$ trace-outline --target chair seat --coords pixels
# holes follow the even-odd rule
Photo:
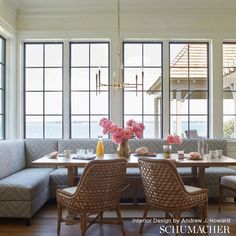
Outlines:
[[[71,187],[67,188],[65,188],[62,190],[72,195],[74,194],[77,188],[78,187]]]
[[[196,192],[202,190],[202,189],[197,187],[186,185],[184,185],[185,188],[187,192],[191,193]]]
[[[221,185],[224,185],[225,186],[236,190],[236,176],[223,176],[221,179]]]

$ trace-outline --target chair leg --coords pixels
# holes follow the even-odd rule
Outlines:
[[[26,218],[25,221],[25,226],[30,226],[31,224],[31,218]]]
[[[143,221],[140,226],[139,233],[142,233],[143,232],[144,222],[147,216],[147,215],[149,208],[147,205],[148,204],[146,204],[143,216]]]
[[[180,234],[178,233],[177,232],[178,232],[178,228],[180,224],[180,219],[181,219],[180,215],[181,217],[180,211],[179,213],[178,211],[174,213],[174,219],[175,219],[177,220],[175,221],[179,223],[172,223],[174,224],[174,227],[176,231],[176,234],[174,235],[178,236]]]
[[[126,235],[124,227],[123,222],[120,211],[119,207],[114,210],[116,210],[117,218],[118,216],[118,221],[121,226],[122,235],[125,236],[126,236]]]
[[[87,228],[87,216],[85,215],[81,215],[81,227],[82,225],[81,230],[82,231],[81,234],[83,236],[85,236]]]
[[[101,212],[100,215],[100,225],[104,224],[103,223],[103,212]]]
[[[62,217],[62,207],[60,202],[57,202],[57,234],[60,234],[61,225]]]
[[[218,212],[220,213],[221,212],[223,197],[223,187],[220,183],[219,190],[219,201]]]
[[[203,219],[205,223],[208,217],[208,202],[206,202],[203,209]]]
[[[80,215],[80,228],[82,232],[83,225],[83,221],[84,219],[82,215]]]

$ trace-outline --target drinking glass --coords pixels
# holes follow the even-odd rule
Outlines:
[[[184,150],[178,150],[177,154],[178,152],[178,159],[184,159]]]
[[[85,155],[85,149],[77,149],[77,157],[80,157]]]
[[[70,158],[71,152],[71,150],[64,150],[64,154],[65,158]]]
[[[87,149],[87,154],[88,156],[92,156],[93,154],[93,149]]]

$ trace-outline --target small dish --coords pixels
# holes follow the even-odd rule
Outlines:
[[[202,160],[204,158],[200,157],[197,157],[191,156],[186,159],[193,160]]]

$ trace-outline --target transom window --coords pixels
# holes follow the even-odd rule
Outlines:
[[[188,138],[208,137],[209,130],[208,119],[208,102],[209,92],[208,94],[209,86],[208,49],[208,43],[189,43],[182,42],[178,43],[170,43],[170,132]]]
[[[223,43],[223,121],[224,137],[229,138],[236,138],[236,131],[235,127],[236,117],[236,43]]]
[[[145,127],[144,133],[144,137],[148,138],[155,137],[161,138],[162,134],[162,71],[163,67],[162,58],[162,43],[156,42],[126,42],[124,45],[124,82],[132,84],[140,84],[136,87],[135,85],[131,88],[130,87],[124,88],[124,123],[131,119],[144,123]]]
[[[0,37],[0,140],[6,139],[5,138],[5,80],[6,56],[5,50],[6,46],[6,40],[1,35]]]
[[[97,75],[97,84],[99,79],[102,84],[109,84],[109,76],[110,72],[109,43],[105,42],[97,42],[91,43],[75,42],[70,44],[70,67],[71,101],[71,138],[92,138],[101,135],[101,128],[99,125],[99,120],[103,117],[109,117],[109,87],[101,87],[99,91],[96,88],[96,73]],[[98,77],[100,74],[100,80]]]
[[[24,69],[25,93],[25,138],[63,138],[63,123],[62,121],[63,117],[62,113],[63,81],[63,43],[24,43],[24,54],[25,58]]]

